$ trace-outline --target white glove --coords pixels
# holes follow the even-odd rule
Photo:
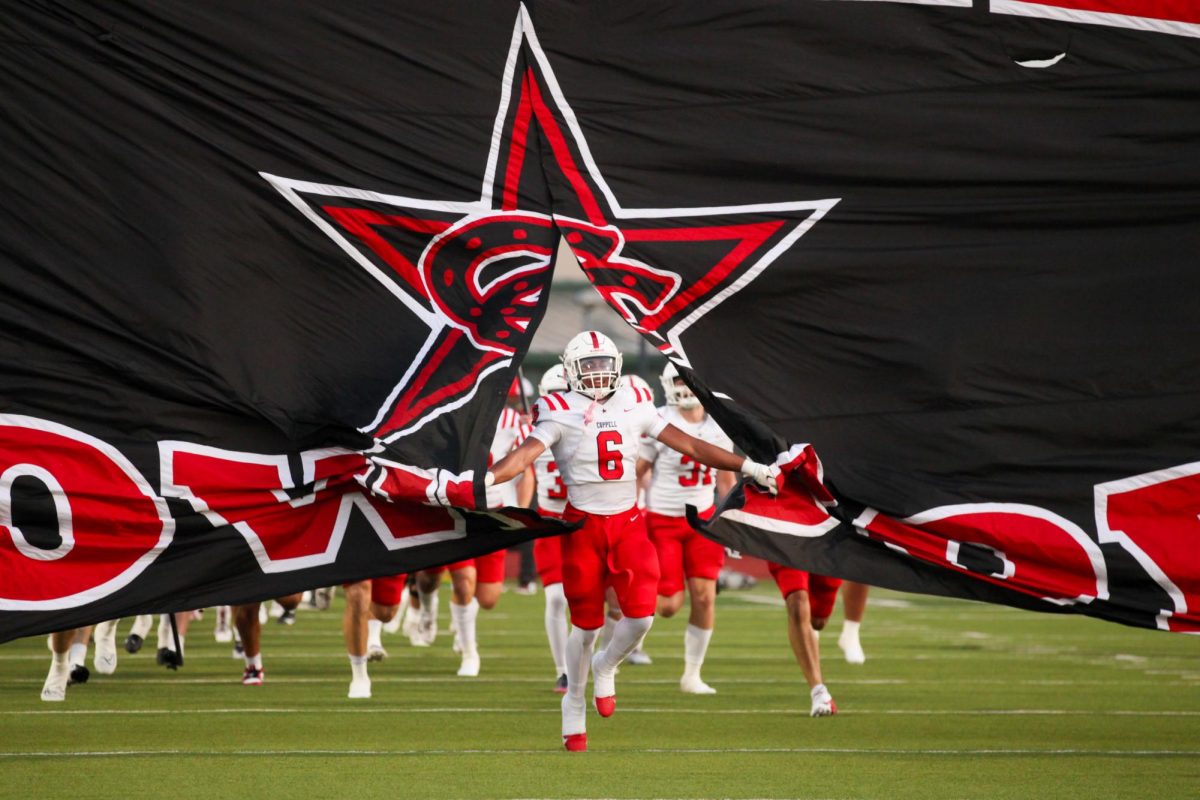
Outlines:
[[[488,470],[485,475],[484,482],[485,487],[492,487],[495,482],[495,476],[492,471]]]
[[[773,473],[772,468],[767,465],[755,462],[747,458],[743,463],[741,467],[741,473],[769,491],[773,495],[778,494],[778,487],[775,475]]]

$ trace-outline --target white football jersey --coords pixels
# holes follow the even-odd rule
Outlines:
[[[685,515],[685,506],[693,505],[703,512],[714,504],[716,469],[701,464],[653,439],[643,440],[639,453],[640,458],[653,462],[653,471],[647,501],[648,510],[665,516],[680,517]],[[658,410],[666,422],[699,439],[727,450],[733,450],[733,443],[709,414],[699,423],[689,423],[675,407],[665,406]]]
[[[497,427],[489,453],[488,467],[490,467],[523,442],[530,428],[521,424],[519,411],[505,407],[501,413]],[[491,486],[486,489],[486,500],[488,508],[495,508],[505,506],[516,506],[518,502],[517,487],[521,477],[519,476],[505,483]]]
[[[571,505],[584,512],[608,515],[628,510],[636,504],[636,462],[641,436],[656,437],[667,425],[653,405],[652,396],[646,391],[623,386],[602,403],[572,391],[550,394],[539,399],[534,410],[534,427],[531,435],[549,448],[557,465]]]

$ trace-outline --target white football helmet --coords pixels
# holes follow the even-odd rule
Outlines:
[[[538,385],[538,392],[539,396],[545,396],[551,393],[556,392],[565,391],[569,388],[565,377],[563,364],[559,363],[552,366],[542,375]]]
[[[637,389],[640,389],[648,393],[653,400],[654,394],[653,389],[647,381],[637,374],[629,374],[621,377],[618,382],[618,386],[623,387],[627,385]]]
[[[688,409],[698,407],[701,403],[692,391],[682,380],[674,363],[668,362],[662,373],[660,379],[665,393],[667,405]]]
[[[572,338],[565,348],[562,359],[565,377],[570,389],[596,400],[603,400],[616,389],[622,366],[622,355],[611,339],[597,331],[585,331]]]

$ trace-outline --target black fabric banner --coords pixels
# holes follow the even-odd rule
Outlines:
[[[505,391],[545,310],[555,243],[564,236],[604,300],[683,370],[737,444],[759,459],[824,465],[771,512],[737,494],[710,535],[799,566],[905,588],[1096,615],[1132,624],[1181,630],[1200,628],[1200,373],[1197,259],[1200,241],[1200,19],[1155,2],[984,5],[834,2],[704,3],[132,3],[100,10],[87,3],[18,3],[0,9],[4,122],[0,127],[0,577],[0,640],[127,613],[245,600],[453,560],[561,529],[525,511],[484,512],[480,476]],[[833,522],[810,531],[812,508]]]

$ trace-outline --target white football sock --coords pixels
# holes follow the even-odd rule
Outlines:
[[[74,643],[70,645],[68,653],[68,662],[72,665],[82,665],[86,662],[87,647],[87,643]]]
[[[383,622],[377,619],[370,619],[368,622],[368,637],[367,644],[369,649],[372,645],[382,647],[382,638]]]
[[[470,656],[477,655],[476,624],[479,608],[478,601],[473,598],[470,603],[465,606],[461,606],[452,602],[450,603],[451,616],[456,625],[461,650],[464,656]]]
[[[607,615],[606,614],[603,626],[599,633],[599,640],[597,645],[597,649],[606,649],[611,642],[616,626],[619,620]]]
[[[348,656],[350,662],[352,674],[352,680],[361,680],[369,678],[367,668],[367,656],[363,655],[359,656],[353,655]]]
[[[157,640],[156,649],[174,649],[173,636],[172,638],[170,623],[166,614],[163,614],[159,616],[159,622],[156,631],[156,638]]]
[[[438,605],[438,594],[436,590],[429,593],[419,592],[420,600],[420,614],[422,618],[436,618]]]
[[[563,699],[563,735],[583,733],[585,729],[586,701],[586,688],[592,653],[597,637],[597,630],[586,630],[572,626],[565,645],[566,671],[568,678],[568,690]]]
[[[130,633],[135,634],[143,639],[148,635],[153,624],[153,615],[139,615],[135,617]]]
[[[684,677],[692,676],[699,677],[713,631],[709,629],[703,629],[689,623],[685,632],[685,662]]]
[[[243,655],[246,667],[252,667],[261,670],[263,665],[261,653],[252,657],[250,656]]]
[[[544,587],[545,601],[544,623],[555,668],[555,678],[566,673],[565,650],[569,627],[567,616],[567,605],[562,583],[555,583]]]
[[[606,674],[615,670],[619,665],[640,643],[653,623],[653,616],[634,618],[625,616],[615,626],[611,641],[604,651],[604,657],[598,661],[597,667],[604,670]]]

